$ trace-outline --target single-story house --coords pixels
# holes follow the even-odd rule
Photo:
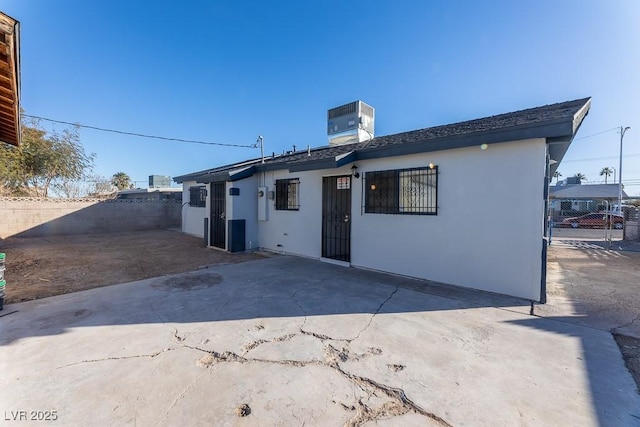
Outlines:
[[[155,188],[148,188],[144,189],[138,188],[133,189],[119,190],[116,197],[117,199],[126,200],[136,200],[155,201],[159,202],[164,201],[172,201],[181,202],[182,195],[182,191],[180,188],[170,187],[157,187]]]
[[[541,302],[546,301],[546,258],[548,227],[547,217],[550,180],[591,107],[590,97],[495,116],[379,137],[373,135],[374,109],[359,100],[328,111],[329,146],[268,156],[179,176],[173,179],[183,185],[182,232],[204,237],[208,245],[232,252],[259,249],[301,256],[519,297]]]
[[[578,183],[576,184],[569,184],[550,186],[550,200],[551,214],[556,221],[566,216],[574,216],[587,213],[608,210],[612,211],[616,213],[621,213],[617,203],[619,196],[619,184],[598,184],[582,185]],[[623,189],[622,194],[623,201],[629,198],[626,193]]]

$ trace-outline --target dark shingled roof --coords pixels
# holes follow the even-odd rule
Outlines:
[[[327,146],[314,149],[265,158],[264,164],[259,158],[173,178],[177,182],[192,180],[207,182],[241,179],[258,171],[284,169],[294,171],[333,168],[339,167],[358,160],[387,157],[458,148],[544,137],[549,144],[551,159],[556,161],[552,166],[552,173],[560,162],[588,111],[591,103],[590,97],[577,100],[554,104],[478,119],[373,138],[368,141],[336,146]],[[240,169],[242,174],[233,173]]]

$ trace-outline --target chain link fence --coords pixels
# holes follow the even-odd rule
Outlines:
[[[638,212],[636,207],[624,205],[621,213],[614,201],[604,200],[587,200],[553,199],[550,204],[549,218],[552,236],[559,238],[567,238],[585,240],[605,240],[609,241],[622,240],[638,240]]]

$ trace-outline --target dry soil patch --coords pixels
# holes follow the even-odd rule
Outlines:
[[[189,271],[205,266],[236,263],[262,258],[260,253],[233,254],[204,247],[202,239],[171,230],[153,230],[137,232],[64,236],[34,237],[27,238],[11,237],[0,241],[0,252],[6,252],[6,295],[5,304],[41,298],[99,287]]]

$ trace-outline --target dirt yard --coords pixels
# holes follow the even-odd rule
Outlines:
[[[148,278],[189,271],[205,266],[236,263],[262,258],[259,253],[232,254],[204,247],[202,239],[169,230],[154,230],[127,233],[29,238],[11,237],[0,241],[0,252],[6,253],[6,291],[5,304],[35,299]]]

